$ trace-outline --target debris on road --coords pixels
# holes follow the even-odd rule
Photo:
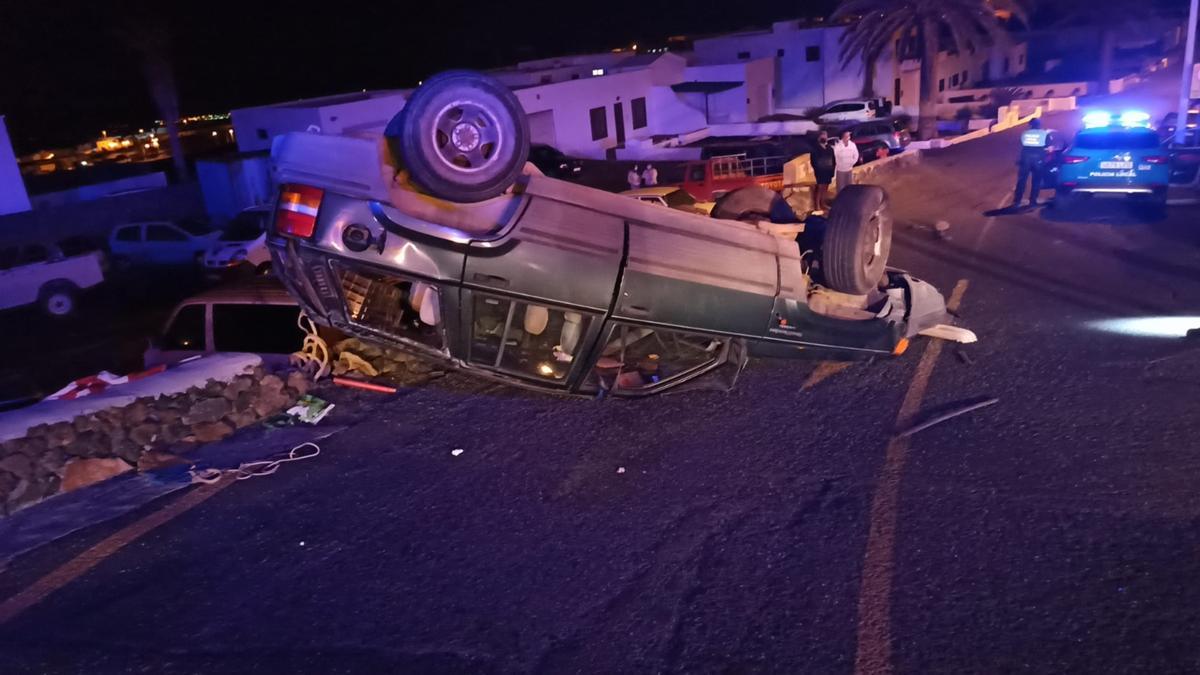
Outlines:
[[[464,449],[460,448],[457,448],[451,451],[451,455],[455,457],[462,455],[464,453]]]
[[[617,469],[617,473],[620,474],[624,474],[626,471],[625,467],[618,467]]]
[[[335,344],[332,348],[335,357],[331,371],[337,381],[338,376],[358,374],[368,378],[380,378],[399,386],[419,386],[444,373],[427,362],[396,348],[379,346],[354,338],[348,338]]]
[[[968,365],[975,365],[973,360],[964,350],[960,349],[955,352],[957,358],[962,362]]]
[[[895,438],[904,438],[966,413],[990,406],[998,402],[999,398],[990,398],[963,406],[934,417],[897,434]]]
[[[309,424],[315,424],[321,421],[336,406],[328,401],[306,394],[298,399],[296,405],[286,410],[286,414],[301,422]]]
[[[397,388],[393,386],[378,384],[357,379],[337,376],[333,378],[334,384],[349,388],[354,388],[381,393],[394,394],[398,392]]]

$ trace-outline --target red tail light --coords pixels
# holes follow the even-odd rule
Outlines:
[[[1168,164],[1170,160],[1168,156],[1149,156],[1142,158],[1145,163],[1159,165],[1164,164]]]
[[[1067,155],[1062,158],[1062,162],[1065,164],[1077,164],[1082,163],[1088,160],[1090,158],[1083,156],[1073,156]]]
[[[282,234],[308,238],[314,234],[317,215],[323,196],[323,189],[295,184],[284,184],[281,189],[275,220],[276,231]]]

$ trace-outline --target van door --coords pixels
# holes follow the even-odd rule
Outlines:
[[[625,220],[584,206],[596,198],[592,190],[559,181],[534,179],[528,184],[529,206],[513,228],[498,240],[471,243],[464,270],[462,302],[462,333],[465,343],[458,346],[471,366],[549,387],[565,387],[575,381],[578,361],[597,337],[603,318],[612,304],[624,250]]]

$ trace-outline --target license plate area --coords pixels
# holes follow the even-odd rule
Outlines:
[[[1100,169],[1121,170],[1129,170],[1133,168],[1133,161],[1100,161]]]

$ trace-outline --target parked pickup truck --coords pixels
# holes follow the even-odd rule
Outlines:
[[[643,396],[690,384],[730,386],[751,353],[781,357],[827,352],[862,356],[899,354],[918,333],[974,341],[971,332],[948,325],[944,299],[933,286],[885,265],[892,236],[887,194],[878,186],[856,185],[842,191],[828,218],[778,225],[756,215],[781,212],[780,194],[755,185],[728,195],[709,218],[544,176],[526,162],[530,131],[519,102],[506,86],[483,74],[454,70],[425,80],[379,138],[294,133],[276,137],[272,149],[273,174],[281,185],[269,241],[275,272],[313,321],[462,371],[533,389],[566,394]]]
[[[743,154],[710,158],[704,161],[690,162],[685,166],[684,180],[682,187],[699,202],[710,202],[723,195],[739,188],[756,185],[778,190],[783,188],[783,167],[791,158],[782,156],[750,158]]]
[[[36,303],[47,316],[58,319],[68,318],[76,311],[80,291],[96,286],[104,280],[105,255],[97,250],[75,252],[72,244],[63,241],[63,245],[34,243],[0,248],[0,309],[7,309]]]

